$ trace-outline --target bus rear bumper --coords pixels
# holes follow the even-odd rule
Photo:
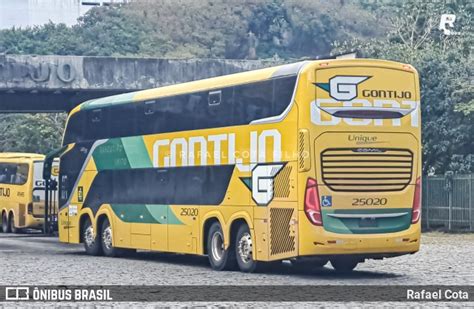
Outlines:
[[[26,225],[19,227],[22,228],[41,229],[43,228],[44,222],[44,218],[42,217],[27,216],[25,224]]]
[[[316,227],[312,226],[312,230],[318,230],[310,236],[307,234],[300,239],[299,256],[330,255],[356,255],[369,258],[386,257],[395,256],[417,252],[420,247],[420,223],[413,224],[406,230],[394,233],[378,234],[339,234],[325,231],[322,227]]]

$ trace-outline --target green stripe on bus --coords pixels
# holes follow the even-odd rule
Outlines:
[[[130,93],[126,93],[112,96],[103,98],[101,98],[90,100],[86,102],[81,105],[81,110],[86,110],[99,108],[122,104],[126,103],[130,103],[133,99],[134,95],[131,91]]]
[[[408,229],[411,223],[411,208],[370,209],[323,209],[322,212],[324,229],[330,232],[345,234],[363,234],[386,233],[396,232]],[[405,213],[405,214],[397,217],[377,218],[373,219],[375,220],[374,226],[369,224],[365,226],[362,222],[361,218],[338,218],[328,215],[331,214],[389,214],[393,213]]]
[[[117,217],[118,217],[123,221],[129,223],[158,223],[155,218],[151,215],[147,209],[144,204],[110,204],[113,210]]]
[[[127,158],[131,168],[148,168],[152,167],[152,163],[149,156],[142,136],[137,136],[135,137],[127,137],[121,139],[123,147],[124,147]]]
[[[160,223],[165,224],[163,223],[178,225],[183,224],[175,215],[169,205],[154,205],[156,204],[149,205],[149,203],[146,207],[151,215]]]
[[[165,224],[169,224],[178,225],[183,224],[174,214],[171,209],[169,205],[149,204],[150,205],[142,204],[111,204],[112,209],[117,217],[124,222],[131,223]]]
[[[96,148],[93,154],[94,161],[96,165],[98,171],[105,170],[130,169],[130,164],[126,153],[124,147],[120,138],[115,139],[111,139]]]

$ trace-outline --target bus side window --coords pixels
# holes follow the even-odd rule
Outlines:
[[[87,129],[88,125],[86,123],[86,118],[88,114],[87,112],[77,112],[69,118],[64,138],[64,144],[76,143],[83,141],[87,139]]]
[[[276,116],[281,114],[284,112],[291,102],[295,87],[296,81],[296,75],[291,77],[287,77],[274,79],[273,84],[273,114]]]
[[[107,117],[104,117],[104,122],[108,132],[106,138],[113,138],[138,135],[137,124],[137,104],[123,104],[116,106],[112,107],[106,111],[107,113]]]
[[[90,118],[92,123],[99,123],[102,119],[102,110],[100,109],[96,109],[98,110],[92,110],[91,116]]]
[[[7,184],[8,176],[8,170],[6,164],[0,163],[0,183],[5,184]]]
[[[144,135],[148,134],[159,133],[162,120],[162,115],[159,111],[159,104],[158,100],[148,100],[150,101],[140,102],[138,105],[136,115],[136,125],[137,135]]]
[[[216,90],[218,91],[210,91],[208,95],[208,105],[211,106],[215,106],[220,104],[221,102],[222,95],[222,91],[220,90]]]
[[[194,129],[193,124],[193,109],[192,102],[189,102],[189,95],[178,95],[171,97],[165,98],[160,100],[158,108],[160,113],[162,114],[162,123],[160,127],[161,130],[164,131],[174,132],[184,130],[190,130]]]
[[[197,126],[200,128],[221,127],[230,126],[232,125],[233,95],[233,87],[229,87],[218,90],[214,90],[207,93],[207,99],[205,102],[201,102],[200,107],[205,114],[204,122]]]
[[[28,164],[0,163],[0,183],[6,184],[10,184],[21,185],[25,184],[28,178],[29,168]]]
[[[87,124],[85,128],[85,140],[89,140],[89,141],[101,139],[106,137],[108,129],[104,125],[102,109],[94,109],[96,110],[91,110],[87,112],[88,119]]]
[[[146,101],[142,104],[144,104],[143,109],[143,114],[146,116],[152,116],[155,112],[155,107],[156,101],[154,100],[150,101]]]
[[[249,124],[251,121],[272,116],[273,96],[273,81],[271,80],[261,82],[242,85],[234,87],[234,122],[239,125],[245,124]]]
[[[158,185],[167,185],[169,182],[169,174],[167,169],[159,169],[161,170],[157,170],[157,178],[156,180]]]
[[[16,170],[14,184],[22,185],[26,183],[28,179],[29,169],[29,168],[28,164],[18,164],[16,168]]]
[[[193,128],[202,128],[207,125],[209,121],[207,112],[208,106],[208,92],[198,92],[194,93],[188,95],[188,101],[191,107],[192,105],[193,124]]]

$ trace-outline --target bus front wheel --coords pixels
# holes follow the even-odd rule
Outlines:
[[[222,230],[221,226],[218,222],[214,222],[211,226],[208,233],[207,244],[207,251],[210,264],[213,269],[221,271],[222,270],[230,270],[235,268],[235,254],[232,243],[226,251],[224,241],[224,234]]]
[[[84,223],[83,226],[82,230],[82,234],[85,250],[88,255],[97,256],[101,255],[102,253],[102,249],[100,240],[98,236],[98,233],[94,233],[94,230],[91,222],[89,218],[87,218]]]

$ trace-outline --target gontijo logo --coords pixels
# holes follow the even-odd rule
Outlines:
[[[357,85],[365,81],[372,76],[347,76],[339,75],[331,78],[328,83],[315,83],[316,86],[328,92],[331,97],[336,100],[343,101],[348,101],[353,99],[357,97],[358,95]]]
[[[361,99],[358,95],[358,85],[373,77],[374,76],[337,75],[330,78],[327,83],[313,83],[316,87],[328,92],[330,98],[323,98],[317,95],[316,100],[310,103],[311,113],[311,121],[317,125],[337,125],[342,122],[352,126],[363,126],[367,125],[384,126],[384,120],[390,121],[393,126],[400,126],[402,117],[408,115],[412,118],[410,122],[412,127],[418,127],[419,109],[419,101],[413,100],[414,94],[409,90],[383,89],[363,89]],[[374,117],[373,115],[380,112],[387,113],[391,113],[389,117]],[[365,117],[357,117],[364,114],[365,112]],[[349,116],[352,112],[353,117]],[[357,110],[358,114],[354,114]]]

